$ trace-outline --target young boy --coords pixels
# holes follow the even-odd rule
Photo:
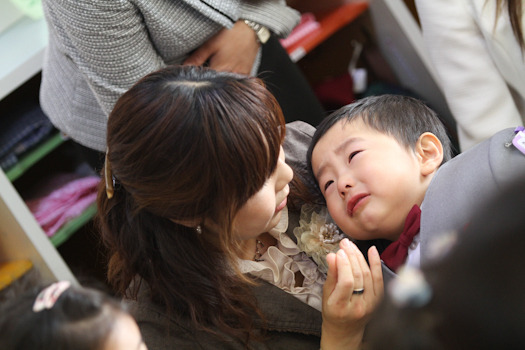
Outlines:
[[[316,180],[332,217],[341,230],[357,240],[386,239],[394,242],[380,255],[385,264],[394,271],[408,260],[408,264],[419,265],[426,258],[429,240],[441,233],[466,225],[474,206],[516,175],[525,172],[525,156],[514,147],[508,145],[514,136],[513,130],[504,130],[486,142],[452,159],[451,144],[442,123],[434,112],[420,101],[409,97],[394,95],[384,95],[365,98],[342,108],[327,117],[317,128],[308,151],[308,165]]]

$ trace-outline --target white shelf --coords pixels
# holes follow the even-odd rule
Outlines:
[[[22,259],[29,259],[41,275],[43,284],[58,280],[68,280],[78,285],[77,280],[38,223],[16,190],[0,168],[0,262],[4,262]],[[0,101],[40,71],[42,67],[44,51],[47,45],[47,27],[44,19],[33,20],[25,16],[0,34]]]
[[[48,39],[48,33],[46,24],[44,19],[34,20],[24,17],[13,25],[0,34],[0,100],[16,89],[30,78],[40,71],[42,66],[44,52]]]
[[[2,171],[0,169],[0,262],[11,261],[21,259],[29,259],[40,273],[44,283],[48,283],[58,280],[68,280],[74,283],[78,283],[66,264],[43,231],[15,189]]]

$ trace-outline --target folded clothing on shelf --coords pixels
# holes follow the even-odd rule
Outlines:
[[[96,200],[97,194],[97,186],[100,180],[99,176],[88,176],[67,181],[65,184],[53,190],[47,195],[34,199],[26,200],[26,204],[35,217],[37,221],[49,237],[53,236],[65,223],[78,216],[90,206]]]
[[[0,120],[0,167],[5,170],[15,165],[22,154],[46,138],[53,129],[53,125],[38,105],[32,105],[23,107],[15,112],[2,113]]]

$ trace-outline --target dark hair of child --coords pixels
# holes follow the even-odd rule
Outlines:
[[[4,302],[0,306],[0,346],[2,350],[33,350],[37,349],[88,350],[102,350],[115,322],[119,315],[126,312],[121,303],[103,292],[93,289],[71,286],[62,292],[51,307],[44,307],[34,312],[33,308],[38,295],[44,288],[34,288]]]

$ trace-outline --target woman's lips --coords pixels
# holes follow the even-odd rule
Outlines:
[[[351,216],[353,216],[355,212],[359,209],[360,206],[364,204],[363,200],[369,196],[369,194],[361,193],[363,194],[358,194],[352,197],[347,204],[347,213]]]
[[[276,213],[282,210],[286,206],[287,202],[287,197],[285,197],[285,199],[281,202],[276,209]]]

